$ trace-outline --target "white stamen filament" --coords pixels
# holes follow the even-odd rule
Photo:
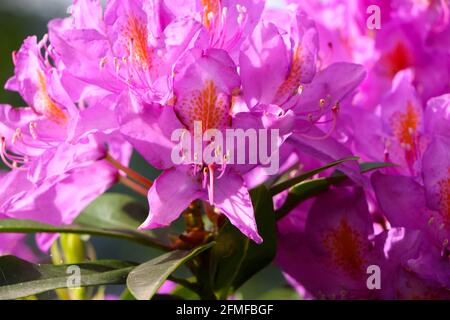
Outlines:
[[[26,168],[23,168],[18,166],[19,164],[23,165],[24,164],[28,161],[28,158],[24,156],[20,156],[9,154],[6,149],[6,141],[5,137],[2,136],[0,140],[1,145],[0,156],[5,165],[14,170],[15,169],[22,170],[26,170]]]
[[[214,164],[210,164],[208,167],[209,171],[209,178],[208,195],[210,205],[213,205],[214,203]]]

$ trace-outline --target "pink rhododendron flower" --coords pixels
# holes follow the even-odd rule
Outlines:
[[[183,257],[194,277],[187,279],[165,275],[156,282],[165,285],[152,293],[173,294],[175,286],[184,286],[202,298],[239,298],[238,287],[273,258],[288,281],[304,299],[450,299],[450,6],[448,1],[370,0],[288,0],[282,1],[240,0],[73,0],[67,17],[50,20],[47,34],[40,40],[35,36],[27,37],[18,51],[13,53],[14,73],[4,88],[19,93],[25,103],[21,108],[0,103],[0,157],[7,169],[0,172],[0,224],[4,219],[31,220],[58,226],[71,225],[83,210],[117,182],[146,197],[148,216],[135,223],[133,205],[113,208],[97,221],[113,220],[114,230],[92,225],[93,234],[124,238],[166,250],[199,250]],[[0,233],[0,254],[36,260],[24,234]],[[67,249],[63,237],[51,251],[80,261],[93,255],[90,245],[80,238],[76,248]],[[136,280],[141,286],[140,269],[117,262],[122,273],[131,270],[126,297],[150,298],[132,286]],[[159,240],[146,230],[168,227],[182,215],[186,229]],[[160,174],[152,181],[144,177],[155,173],[128,167],[133,150]],[[48,251],[58,234],[37,234],[36,243],[43,252]],[[223,269],[237,270],[224,281]],[[339,165],[310,171],[339,160]],[[173,251],[167,263],[185,251]],[[227,220],[243,234],[236,235]],[[78,290],[76,295],[83,296],[88,291]]]
[[[320,299],[404,299],[421,298],[448,299],[449,295],[445,288],[445,284],[436,279],[436,274],[432,273],[435,277],[425,277],[417,270],[411,271],[410,267],[419,264],[417,260],[419,249],[424,247],[427,242],[420,232],[408,229],[396,228],[374,235],[373,222],[369,213],[364,193],[361,189],[343,189],[331,191],[317,198],[309,211],[298,211],[297,219],[283,219],[279,226],[279,246],[277,262],[287,275],[289,280],[300,293]],[[368,267],[376,265],[381,271],[381,288],[370,290],[366,283]],[[444,269],[445,261],[442,266],[427,264],[429,271],[441,272],[439,276],[448,275],[448,269]]]
[[[449,274],[448,265],[450,229],[448,219],[449,210],[448,203],[450,197],[449,192],[450,142],[449,138],[437,137],[429,146],[423,157],[423,185],[408,177],[383,175],[379,173],[373,174],[372,181],[380,205],[387,218],[393,226],[404,226],[410,229],[421,230],[428,238],[424,242],[428,244],[425,250],[417,261],[411,262],[411,268],[419,273],[424,273],[426,277],[448,286]],[[396,196],[394,201],[392,194]],[[426,263],[422,261],[428,259]]]
[[[195,48],[178,65],[174,83],[174,92],[176,99],[175,106],[142,105],[133,97],[127,94],[119,109],[119,119],[122,133],[151,164],[158,168],[166,170],[156,180],[148,194],[150,209],[149,217],[140,228],[152,228],[166,226],[176,219],[193,200],[200,199],[207,200],[222,211],[242,232],[257,242],[262,240],[257,232],[252,203],[243,179],[234,165],[222,165],[193,162],[190,164],[175,166],[171,157],[175,143],[171,141],[170,136],[174,129],[183,128],[193,133],[195,120],[201,122],[203,131],[213,128],[222,129],[228,128],[233,121],[230,115],[233,96],[241,84],[234,63],[225,51],[217,49],[210,49],[203,53]],[[137,126],[148,129],[143,132],[135,130]],[[180,187],[175,190],[172,188],[174,183]],[[215,109],[215,114],[208,113]]]
[[[317,31],[313,22],[301,11],[294,9],[279,12],[275,11],[267,13],[256,28],[251,38],[243,45],[240,58],[240,67],[243,86],[243,95],[249,106],[253,106],[257,103],[265,105],[271,104],[279,106],[285,114],[290,114],[281,125],[284,131],[292,131],[288,141],[303,153],[306,153],[322,161],[328,162],[351,155],[351,151],[347,149],[332,138],[331,134],[334,130],[339,104],[346,96],[351,94],[364,78],[364,70],[356,64],[338,63],[332,65],[316,74],[316,64],[318,48]],[[355,164],[344,164],[341,169],[352,176],[357,176]],[[320,123],[332,123],[329,133],[325,133],[316,125]],[[280,21],[290,21],[287,31]],[[342,79],[335,79],[342,74]]]
[[[24,219],[29,219],[56,224],[70,224],[88,204],[107,189],[117,180],[118,170],[104,160],[108,150],[104,144],[109,142],[105,133],[94,136],[87,136],[76,144],[70,141],[75,138],[74,130],[80,126],[80,110],[68,95],[60,80],[57,69],[50,64],[49,57],[41,55],[41,50],[46,47],[45,39],[38,44],[34,36],[26,39],[22,47],[15,56],[15,74],[6,85],[7,89],[18,91],[30,107],[14,108],[2,104],[0,113],[1,157],[4,163],[12,169],[1,177],[2,200],[0,204],[1,212],[5,216]],[[111,151],[113,155],[128,161],[130,152],[123,139],[111,139]],[[54,236],[40,236],[38,241],[41,248],[47,250]],[[73,193],[73,188],[80,188],[78,193]],[[108,128],[111,135],[114,128]]]

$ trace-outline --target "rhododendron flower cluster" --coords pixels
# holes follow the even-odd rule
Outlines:
[[[55,269],[60,263],[75,264],[92,259],[89,240],[80,233],[122,238],[159,248],[188,266],[196,281],[189,289],[206,299],[230,297],[247,279],[273,261],[302,298],[323,299],[450,299],[450,5],[448,1],[377,1],[378,16],[370,16],[370,0],[292,0],[281,2],[258,0],[107,0],[74,0],[67,17],[49,21],[47,34],[41,39],[30,35],[13,55],[14,73],[4,87],[21,95],[25,106],[0,105],[0,157],[6,169],[0,172],[0,256],[0,266],[16,256],[31,262],[48,262],[50,252]],[[147,215],[132,225],[104,212],[85,209],[119,195],[108,190],[118,183],[147,198]],[[128,271],[128,292],[138,299],[150,299],[156,292],[141,289],[143,273],[151,270],[119,261],[108,267]],[[160,174],[153,181],[149,172],[137,172],[129,163],[134,151]],[[189,282],[173,280],[160,294],[168,294]],[[67,289],[70,298],[89,299],[87,290]],[[21,298],[11,287],[4,295],[0,285],[0,298]],[[184,231],[173,231],[172,222],[184,217]],[[35,242],[39,250],[33,250],[24,233],[36,233]],[[117,210],[120,200],[100,207],[104,210]],[[31,296],[59,286],[27,292]],[[154,229],[169,229],[169,238]],[[368,18],[377,20],[377,28],[370,27]],[[162,256],[147,263],[166,263]]]

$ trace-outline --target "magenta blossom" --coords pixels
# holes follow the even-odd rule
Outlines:
[[[226,50],[236,63],[239,54],[239,50],[242,43],[251,33],[261,17],[265,4],[265,0],[197,0],[180,2],[175,0],[166,0],[160,14],[167,19],[174,19],[177,17],[189,17],[200,23],[202,27],[196,41],[195,46],[202,49],[214,48]]]
[[[31,249],[26,245],[26,235],[20,234],[2,233],[0,236],[0,256],[9,255],[14,255],[26,260],[31,261],[35,260],[35,256]],[[2,219],[9,218],[0,214],[0,220]]]
[[[448,299],[449,295],[444,285],[434,279],[424,278],[420,272],[412,271],[410,266],[416,263],[421,249],[426,242],[421,232],[402,228],[394,228],[374,235],[373,221],[369,213],[363,189],[341,188],[319,196],[309,210],[296,211],[296,217],[288,216],[279,222],[279,246],[276,260],[290,281],[299,292],[307,297],[322,299],[402,299],[420,298]],[[374,266],[379,273],[379,288],[368,286],[368,279]],[[427,264],[429,270],[444,271],[443,266]]]
[[[424,108],[411,82],[413,78],[409,69],[397,74],[392,84],[392,88],[385,95],[375,113],[359,107],[354,107],[347,112],[347,116],[352,120],[351,131],[354,136],[353,150],[365,160],[372,161],[381,161],[392,162],[400,166],[390,169],[390,171],[415,176],[420,174],[422,164],[421,160],[428,145],[435,135],[448,135],[449,125],[449,94],[430,99]]]
[[[368,238],[374,233],[372,223],[363,192],[360,188],[354,191],[342,190],[336,190],[318,198],[307,215],[306,223],[299,220],[282,221],[279,227],[279,241],[278,252],[276,260],[285,273],[303,285],[308,292],[317,298],[333,298],[337,299],[370,298],[372,294],[366,286],[366,270],[369,265],[378,263],[380,259],[379,252],[374,249],[372,241]],[[296,231],[289,225],[297,221],[302,223]],[[304,223],[304,232],[301,228]]]
[[[148,194],[150,213],[148,218],[141,227],[145,229],[167,226],[180,215],[183,210],[194,200],[199,199],[207,200],[229,218],[230,222],[236,226],[250,238],[259,243],[263,240],[258,234],[251,200],[247,188],[241,175],[239,165],[227,164],[226,158],[222,165],[193,162],[189,164],[174,165],[171,156],[175,144],[170,138],[175,129],[184,128],[189,132],[193,130],[195,121],[201,121],[203,130],[214,128],[220,130],[241,125],[234,123],[231,111],[233,103],[233,96],[239,93],[240,81],[234,62],[224,50],[212,49],[205,51],[192,49],[178,65],[174,81],[175,105],[171,106],[150,105],[139,102],[133,95],[125,94],[118,110],[119,121],[122,133],[151,164],[164,171],[155,181]]]
[[[450,32],[450,13],[448,1],[427,1],[383,0],[375,2],[364,0],[351,1],[347,0],[318,1],[310,0],[289,0],[312,17],[316,22],[320,35],[320,52],[319,61],[326,66],[337,61],[349,61],[363,64],[368,72],[368,76],[362,85],[362,89],[358,96],[359,103],[370,109],[375,107],[386,90],[390,87],[390,83],[398,72],[408,68],[413,69],[413,82],[423,103],[433,96],[440,95],[448,91],[449,87],[449,65],[448,36]],[[368,27],[369,16],[375,12],[367,10],[374,5],[378,6],[380,14],[378,18],[379,26],[374,29]]]
[[[31,219],[54,224],[70,224],[90,202],[107,189],[117,180],[118,170],[104,160],[109,147],[109,153],[120,160],[129,161],[130,150],[123,140],[115,135],[113,125],[107,123],[108,130],[96,129],[96,135],[83,135],[79,128],[90,128],[87,123],[80,121],[80,109],[71,99],[60,81],[59,72],[50,62],[49,56],[41,56],[41,50],[47,50],[45,39],[38,44],[35,37],[27,38],[22,47],[15,56],[15,75],[6,83],[6,88],[18,91],[29,106],[25,108],[13,108],[2,104],[0,111],[1,122],[0,126],[1,144],[0,156],[5,164],[12,169],[1,177],[0,214],[14,218]],[[38,237],[38,243],[43,250],[47,250],[53,237],[44,235]],[[73,189],[81,190],[74,196]],[[57,62],[56,55],[52,61]]]
[[[426,277],[449,287],[450,272],[449,251],[450,227],[449,212],[450,188],[450,140],[446,137],[436,137],[431,143],[423,157],[423,186],[410,177],[384,175],[377,173],[373,175],[372,181],[378,200],[383,211],[392,226],[403,226],[407,228],[422,231],[426,236],[425,242],[429,244],[417,261],[411,262],[410,267],[415,271],[422,274]]]
[[[117,1],[108,1],[104,13],[99,1],[78,0],[71,7],[72,14],[70,18],[52,20],[49,25],[49,37],[55,52],[61,57],[61,62],[67,71],[63,78],[67,85],[83,92],[97,87],[108,92],[116,94],[116,99],[123,90],[129,89],[148,102],[154,101],[163,102],[169,100],[171,91],[170,80],[173,65],[178,58],[187,48],[192,47],[191,39],[198,36],[202,25],[190,17],[172,19],[169,13],[165,12],[167,5],[159,1]]]
[[[298,10],[286,10],[286,13],[270,12],[265,15],[255,29],[251,37],[243,44],[240,57],[240,73],[242,78],[243,96],[253,113],[257,104],[268,105],[274,105],[281,109],[284,121],[276,125],[285,132],[292,132],[287,141],[301,152],[324,162],[328,162],[350,156],[352,152],[332,137],[338,118],[340,104],[346,97],[350,96],[364,78],[365,74],[361,66],[350,63],[336,63],[316,73],[316,65],[318,46],[317,31],[313,22],[302,12]],[[340,167],[354,179],[359,179],[359,170],[356,163],[349,162]],[[290,22],[284,26],[280,20]],[[327,132],[321,129],[319,125],[323,125]]]

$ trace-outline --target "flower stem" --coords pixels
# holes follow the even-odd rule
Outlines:
[[[121,183],[138,193],[146,197],[147,197],[148,193],[148,189],[130,179],[126,177],[122,176],[120,176],[119,181]]]
[[[114,167],[128,175],[131,178],[135,180],[141,184],[148,189],[153,185],[152,181],[144,177],[135,171],[130,168],[123,165],[118,161],[112,157],[108,153],[105,159],[111,163]]]

